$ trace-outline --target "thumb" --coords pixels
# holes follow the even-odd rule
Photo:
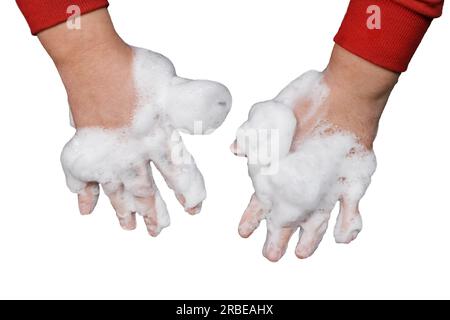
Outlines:
[[[223,123],[231,108],[232,102],[232,98],[228,89],[223,85],[216,82],[204,80],[191,80],[175,77],[170,87],[166,107],[167,112],[175,128],[186,131],[191,134],[206,134],[210,133],[216,129]]]

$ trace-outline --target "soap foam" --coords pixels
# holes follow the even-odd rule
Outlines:
[[[134,117],[130,126],[118,129],[86,128],[78,129],[73,137],[63,149],[61,160],[69,190],[81,195],[89,182],[98,182],[109,196],[120,190],[120,202],[125,204],[121,210],[129,214],[136,212],[148,217],[154,213],[143,207],[142,200],[146,198],[153,199],[151,205],[156,214],[158,225],[154,233],[158,233],[170,223],[165,204],[158,191],[151,175],[150,161],[161,171],[169,186],[182,201],[186,210],[198,207],[206,197],[204,181],[192,157],[185,148],[178,129],[193,134],[209,134],[222,124],[231,108],[231,96],[227,88],[219,83],[202,80],[194,81],[178,77],[171,62],[160,54],[134,47],[134,58],[133,69],[136,92],[138,100]],[[184,155],[181,162],[175,155],[180,152]]]
[[[250,111],[248,120],[238,129],[237,140],[233,148],[237,154],[245,155],[248,159],[249,174],[252,180],[256,197],[267,221],[269,237],[265,247],[273,246],[269,238],[277,238],[283,227],[300,228],[304,233],[309,225],[314,225],[314,235],[317,246],[325,231],[330,213],[338,201],[344,204],[335,232],[336,242],[350,242],[362,228],[357,208],[369,185],[376,168],[376,159],[373,151],[366,149],[352,133],[342,130],[319,118],[314,130],[299,142],[293,140],[296,128],[318,114],[318,108],[327,97],[329,90],[323,81],[321,72],[310,71],[294,81],[273,100],[257,104]],[[277,155],[270,161],[253,161],[262,153],[257,150],[262,146],[266,146],[268,141],[241,138],[251,136],[258,136],[254,131],[264,130],[278,128],[278,141],[270,147],[272,155]],[[310,100],[312,106],[302,119],[296,119],[293,110],[299,101]],[[250,230],[244,230],[243,234],[248,235]],[[279,152],[272,152],[277,148]],[[300,252],[299,256],[306,255]]]

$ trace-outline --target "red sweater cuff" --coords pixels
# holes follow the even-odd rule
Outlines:
[[[343,22],[334,40],[340,46],[354,54],[372,63],[395,72],[403,72],[407,70],[408,65],[432,21],[431,17],[427,16],[408,8],[397,2],[390,0],[351,0],[349,7]],[[380,7],[380,20],[379,29],[376,28],[373,20],[369,20],[370,29],[368,25],[368,19],[374,14],[373,10],[368,12],[368,8],[373,5]]]
[[[68,6],[77,5],[80,9],[81,15],[98,9],[107,7],[109,5],[107,0],[16,0],[17,4],[22,12],[29,25],[32,34],[35,35],[44,30],[64,22],[73,14],[71,13],[67,13]]]

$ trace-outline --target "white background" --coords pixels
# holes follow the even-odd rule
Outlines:
[[[89,298],[210,299],[219,298],[250,299],[377,298],[450,298],[450,216],[449,212],[450,182],[450,100],[449,96],[450,46],[449,42],[450,20],[448,14],[434,22],[410,66],[394,92],[383,117],[376,145],[379,167],[361,207],[365,227],[356,242],[348,246],[335,244],[330,229],[317,253],[307,261],[300,261],[294,256],[295,238],[281,262],[273,265],[262,257],[261,250],[265,236],[264,224],[249,241],[237,236],[237,224],[252,192],[244,160],[234,157],[228,150],[236,129],[246,118],[250,106],[255,102],[272,98],[290,81],[305,71],[325,68],[333,44],[332,39],[345,13],[348,1],[250,0],[241,1],[209,0],[177,0],[121,1],[113,0],[109,11],[120,34],[128,43],[164,53],[173,61],[180,75],[196,78],[210,78],[227,84],[234,95],[234,106],[224,126],[210,137],[186,137],[187,143],[205,177],[209,195],[201,215],[194,217],[187,216],[158,176],[158,182],[171,213],[172,225],[156,239],[149,237],[141,220],[136,231],[130,233],[121,230],[108,202],[103,196],[94,214],[88,217],[79,216],[75,197],[67,190],[59,161],[60,150],[74,132],[69,126],[65,92],[53,64],[36,39],[30,36],[27,25],[13,1],[0,1],[2,45],[0,51],[0,298]]]

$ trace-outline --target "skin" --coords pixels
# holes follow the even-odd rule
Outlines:
[[[299,101],[294,110],[298,125],[291,148],[294,152],[297,146],[313,132],[322,121],[332,124],[335,129],[351,132],[356,136],[360,144],[371,150],[376,137],[380,119],[389,97],[398,80],[400,75],[377,66],[359,57],[336,45],[333,50],[328,66],[323,72],[324,80],[330,91],[326,99],[312,112],[311,101]],[[303,259],[310,257],[318,247],[327,228],[332,208],[314,214],[312,218],[301,224],[302,234],[295,251],[298,258]],[[338,243],[349,243],[355,239],[361,228],[361,219],[358,207],[358,201],[347,199],[344,196],[341,200],[341,208],[335,229],[335,238]],[[275,229],[268,225],[267,239],[263,249],[263,255],[269,260],[273,262],[279,261],[286,251],[290,239],[299,226]],[[241,220],[238,233],[244,238],[248,238],[266,216],[257,198],[254,194]]]
[[[130,124],[135,107],[136,99],[132,73],[132,50],[119,36],[115,30],[107,10],[102,9],[81,16],[82,29],[78,30],[69,30],[64,23],[42,32],[37,36],[55,64],[66,89],[69,103],[76,128],[97,127],[108,129],[120,128]],[[330,95],[318,109],[317,113],[305,117],[310,108],[311,101],[300,101],[295,109],[295,114],[300,125],[294,139],[293,148],[313,131],[319,119],[324,119],[340,128],[354,133],[363,145],[371,150],[377,132],[379,120],[392,90],[397,82],[399,75],[374,65],[335,45],[328,66],[324,72],[324,79],[330,90]],[[296,253],[299,258],[305,258],[313,253],[323,235],[325,219],[310,222],[304,226],[304,234],[297,247]],[[293,228],[286,228],[277,233],[276,237],[269,235],[264,250],[264,255],[272,262],[280,259],[287,247],[289,239],[294,232]],[[240,234],[244,237],[249,237],[264,217],[258,203],[257,199],[253,198],[241,221]],[[106,192],[116,212],[122,227],[127,230],[135,229],[135,212],[123,212],[123,195],[120,190],[115,192]],[[78,196],[80,212],[85,215],[92,213],[98,198],[98,185],[90,182]],[[148,213],[145,220],[150,233],[156,236],[155,195],[141,197],[140,202]],[[357,212],[357,206],[345,204],[345,200],[342,205],[344,214],[339,224],[338,228],[349,228]],[[144,170],[136,176],[145,187],[157,190],[153,181]],[[187,209],[192,214],[198,212],[199,208]],[[182,195],[177,196],[182,205],[184,200]]]
[[[107,9],[101,9],[81,16],[81,29],[68,29],[65,23],[46,30],[38,34],[38,38],[45,49],[54,62],[67,92],[68,101],[76,129],[91,127],[98,127],[106,129],[114,129],[126,127],[131,124],[137,101],[136,93],[132,71],[133,57],[132,48],[122,40],[115,30]],[[144,215],[144,220],[150,235],[157,236],[160,231],[155,204],[158,191],[151,174],[150,168],[147,163],[136,169],[135,185],[139,188],[146,191],[139,195],[134,195],[139,208],[139,212]],[[116,212],[121,227],[125,230],[134,230],[136,226],[136,212],[127,212],[124,187],[109,188],[106,184],[103,188]],[[79,210],[82,215],[90,215],[94,209],[99,196],[99,185],[95,182],[89,182],[84,189],[78,195]],[[185,209],[189,214],[197,214],[201,207],[201,203],[194,208]],[[184,204],[185,200],[183,195],[176,195],[180,202]],[[169,182],[171,178],[163,173]]]
[[[329,95],[322,105],[318,108],[318,112],[305,120],[303,115],[308,114],[310,101],[300,101],[295,109],[295,114],[298,122],[302,129],[298,129],[293,140],[298,143],[315,128],[318,119],[322,119],[331,123],[344,130],[352,132],[359,138],[359,142],[371,150],[376,136],[380,119],[389,97],[399,78],[399,74],[390,71],[377,66],[353,54],[339,46],[335,45],[328,65],[324,72],[324,80],[330,91]]]
[[[81,16],[81,30],[69,30],[64,23],[39,33],[38,38],[54,62],[66,89],[69,103],[76,128],[91,127],[99,126],[107,129],[123,127],[130,124],[136,101],[133,85],[132,64],[133,59],[132,50],[119,36],[115,30],[108,12],[105,8]]]

